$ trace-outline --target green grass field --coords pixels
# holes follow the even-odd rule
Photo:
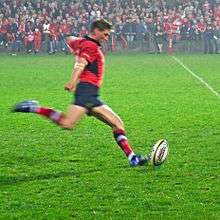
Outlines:
[[[148,152],[151,144],[161,137],[166,137],[170,143],[170,154],[164,166],[156,170],[144,167],[130,168],[126,159],[114,141],[110,128],[91,117],[85,117],[73,131],[64,131],[44,119],[32,114],[13,114],[9,111],[11,106],[16,102],[28,99],[38,99],[42,105],[50,106],[65,111],[68,105],[72,100],[72,95],[63,90],[63,86],[69,78],[73,61],[71,56],[24,56],[18,57],[0,56],[0,189],[0,219],[84,219],[119,219],[220,219],[220,99],[210,91],[169,56],[134,54],[122,55],[118,54],[106,56],[106,72],[101,93],[102,99],[120,115],[126,125],[127,135],[135,151],[141,153]],[[177,58],[203,79],[219,93],[220,89],[220,64],[218,55],[178,55]]]

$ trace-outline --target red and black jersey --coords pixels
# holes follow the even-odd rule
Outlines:
[[[76,56],[87,59],[88,64],[83,71],[80,76],[80,82],[85,82],[90,83],[98,87],[102,86],[101,85],[104,73],[104,56],[100,48],[101,45],[100,45],[98,41],[87,36],[86,36],[82,38],[73,38],[75,39],[69,41],[68,44],[70,48],[71,52],[73,52]]]

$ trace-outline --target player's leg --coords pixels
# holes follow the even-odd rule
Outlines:
[[[75,127],[75,126],[86,113],[88,111],[85,108],[77,105],[70,105],[67,113],[66,114],[62,113],[60,119],[59,118],[58,124],[63,128],[67,129],[71,129]]]
[[[147,159],[140,156],[135,155],[132,148],[129,143],[127,138],[126,135],[123,122],[118,115],[114,112],[113,112],[111,108],[106,105],[102,105],[102,106],[95,107],[91,110],[91,114],[111,127],[113,132],[114,137],[117,143],[123,151],[128,158],[131,165],[133,166],[140,165],[144,165],[147,161]]]
[[[84,116],[87,111],[85,108],[77,105],[70,105],[70,106],[67,113],[66,114],[52,108],[40,106],[39,105],[37,101],[29,100],[31,101],[25,101],[18,104],[14,107],[12,111],[14,112],[18,112],[35,113],[39,115],[47,118],[58,125],[64,128],[69,129],[73,128],[78,121]]]

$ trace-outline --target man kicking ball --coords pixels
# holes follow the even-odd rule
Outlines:
[[[102,102],[99,98],[99,89],[101,85],[104,73],[104,56],[100,49],[101,44],[108,40],[112,26],[110,23],[103,19],[92,22],[90,34],[82,38],[71,37],[67,38],[67,44],[71,51],[71,52],[75,54],[76,60],[74,68],[69,81],[65,85],[65,89],[70,92],[73,92],[75,97],[74,102],[70,105],[67,113],[60,112],[51,108],[40,106],[37,101],[32,100],[19,103],[14,107],[13,112],[20,112],[35,113],[49,119],[53,122],[65,129],[70,129],[74,128],[78,121],[86,114],[93,116],[102,121],[111,127],[115,139],[117,143],[121,148],[128,159],[131,166],[143,165],[147,163],[150,158],[135,154],[127,139],[123,123],[119,116],[111,110],[112,109]]]

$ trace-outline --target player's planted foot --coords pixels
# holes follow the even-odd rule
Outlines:
[[[134,155],[130,160],[130,162],[129,160],[130,166],[134,167],[132,166],[141,166],[145,165],[148,161],[148,158],[144,157],[140,155]]]
[[[16,106],[12,108],[12,112],[26,112],[24,113],[32,112],[36,112],[36,111],[39,106],[39,105],[38,101],[32,100],[26,100],[28,101],[24,101],[19,103],[15,105]]]

